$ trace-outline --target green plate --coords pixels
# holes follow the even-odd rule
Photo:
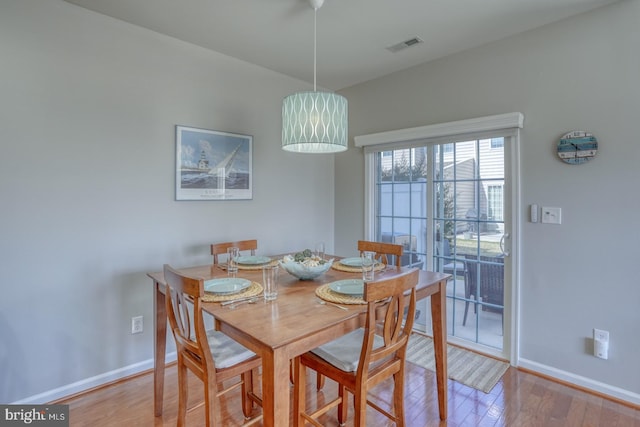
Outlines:
[[[259,265],[269,263],[271,260],[271,258],[264,256],[240,256],[236,258],[236,262],[239,264],[248,265]]]
[[[345,258],[338,261],[342,264],[346,266],[353,267],[361,267],[362,265],[362,258],[360,257],[353,257],[349,258]]]
[[[329,284],[329,288],[334,292],[339,293],[344,295],[355,296],[362,296],[364,291],[364,284],[363,280],[359,279],[346,279],[333,282]]]
[[[244,291],[251,285],[250,281],[246,279],[229,277],[230,278],[221,278],[208,280],[204,282],[204,290],[207,292],[220,295],[228,295],[238,293]]]

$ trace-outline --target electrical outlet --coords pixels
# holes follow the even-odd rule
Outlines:
[[[594,356],[603,359],[608,359],[609,337],[609,332],[607,331],[597,329],[593,329],[594,349]]]
[[[135,316],[137,317],[132,317],[131,322],[131,334],[138,334],[143,332],[143,316]]]

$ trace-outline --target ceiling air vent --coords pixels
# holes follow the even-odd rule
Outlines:
[[[416,45],[424,42],[422,39],[416,36],[412,38],[391,46],[387,47],[387,51],[388,50],[392,52],[395,53],[402,50]]]

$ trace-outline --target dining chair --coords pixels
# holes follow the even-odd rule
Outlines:
[[[379,260],[387,266],[389,263],[387,255],[391,255],[395,258],[395,266],[400,267],[403,253],[403,246],[399,244],[388,243],[359,240],[357,247],[361,254],[365,251],[371,251],[376,253],[375,258]]]
[[[187,412],[188,392],[188,369],[204,383],[204,399],[206,426],[221,426],[219,419],[220,413],[220,396],[240,386],[242,395],[242,408],[245,419],[249,420],[255,405],[262,405],[262,399],[254,393],[254,379],[262,360],[255,354],[223,333],[215,330],[206,330],[201,300],[204,294],[204,279],[185,276],[168,265],[164,265],[164,277],[167,285],[166,294],[166,308],[170,326],[176,343],[178,375],[178,426],[184,426]],[[223,383],[239,376],[240,380],[225,388],[222,387]],[[262,419],[261,414],[244,425],[252,424]]]
[[[258,245],[257,240],[253,239],[254,240],[245,240],[234,242],[226,242],[211,244],[211,254],[213,257],[213,264],[219,264],[218,255],[225,254],[227,253],[227,249],[231,247],[238,247],[240,251],[251,251],[251,255],[255,255],[256,250]]]
[[[366,251],[376,252],[375,258],[386,265],[390,264],[386,255],[393,255],[395,259],[395,265],[400,268],[401,264],[404,247],[402,245],[383,242],[376,242],[359,240],[357,244],[357,248],[361,254]],[[321,390],[324,386],[324,377],[318,372],[316,379],[316,386],[317,390]]]
[[[404,416],[404,375],[407,344],[412,331],[416,306],[416,286],[418,282],[419,269],[413,268],[407,272],[390,278],[365,283],[363,298],[367,304],[365,326],[299,356],[294,359],[294,426],[300,426],[308,422],[320,426],[316,419],[332,408],[338,406],[338,421],[342,426],[347,418],[347,391],[354,395],[354,426],[366,426],[366,409],[368,405],[394,421],[396,426],[403,427],[405,423]],[[307,367],[337,382],[338,386],[338,397],[311,413],[306,413],[306,371]],[[367,395],[369,390],[390,377],[393,377],[393,413],[368,400]],[[403,316],[407,307],[407,315]]]

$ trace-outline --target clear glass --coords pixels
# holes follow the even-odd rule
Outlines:
[[[317,242],[315,246],[315,255],[321,259],[324,259],[325,255],[325,246],[324,242]]]
[[[278,294],[278,277],[279,267],[276,265],[266,265],[262,268],[263,278],[264,298],[266,301],[275,300]]]
[[[239,248],[235,247],[231,247],[227,249],[227,256],[228,254],[227,263],[227,270],[229,274],[233,274],[238,272],[238,268],[236,260],[239,255]]]
[[[374,280],[375,260],[375,252],[369,251],[364,251],[362,254],[362,268],[363,280],[366,282]]]

